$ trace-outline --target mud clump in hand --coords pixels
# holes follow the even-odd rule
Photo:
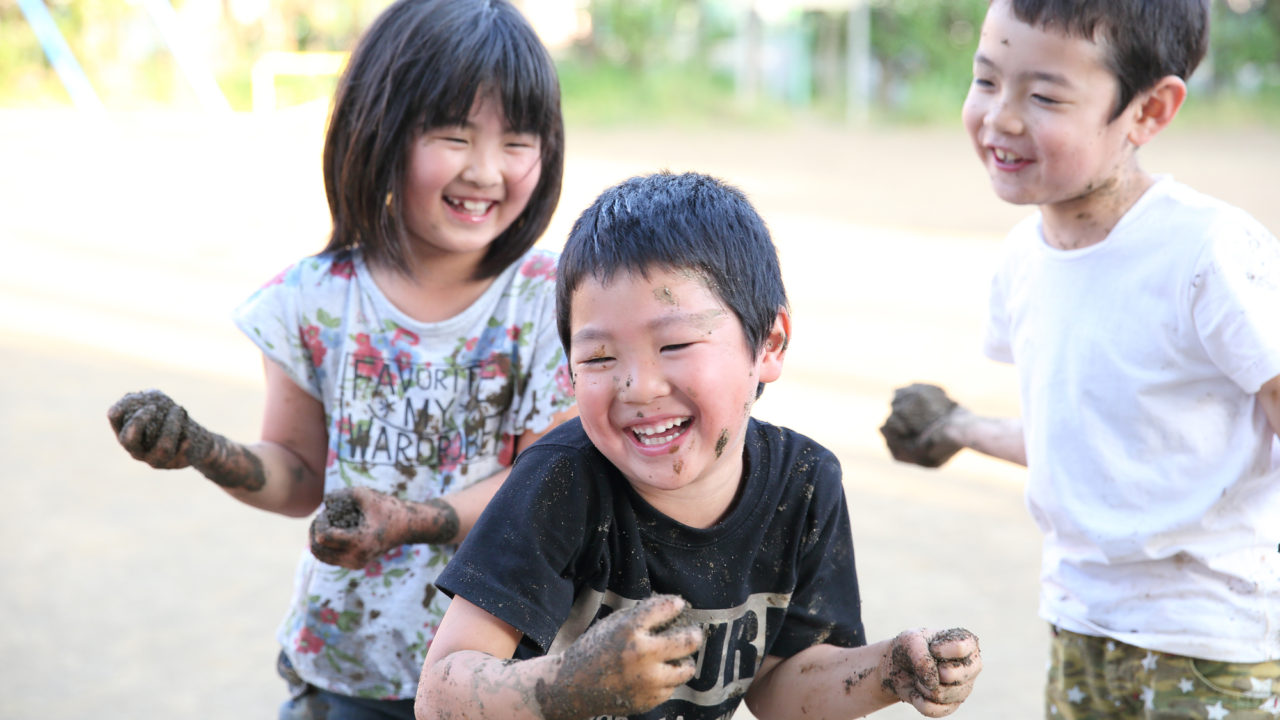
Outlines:
[[[325,501],[325,517],[331,527],[350,530],[358,528],[363,520],[363,514],[358,503],[351,494],[341,492],[330,495]]]
[[[649,631],[651,635],[659,635],[681,631],[688,628],[700,625],[693,617],[690,606],[686,604],[685,608],[676,616],[670,620],[659,625],[652,626]],[[667,660],[667,665],[678,666],[689,657],[696,655],[696,650],[693,655]]]
[[[958,404],[948,397],[943,389],[935,385],[916,383],[896,390],[892,403],[892,412],[880,430],[894,459],[931,468],[940,467],[962,449],[961,445],[945,437],[941,430],[943,425],[959,410]]]

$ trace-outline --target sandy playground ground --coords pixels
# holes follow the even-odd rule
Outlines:
[[[0,308],[0,446],[6,459],[7,518],[0,528],[1,616],[0,718],[273,717],[284,688],[274,674],[274,628],[282,614],[308,522],[277,517],[236,504],[192,471],[159,472],[132,461],[113,441],[104,411],[123,392],[152,387],[166,389],[207,426],[239,440],[256,439],[262,399],[260,356],[229,322],[230,308],[286,264],[321,247],[329,225],[318,168],[323,114],[311,107],[263,117],[154,114],[112,116],[103,124],[65,113],[0,111]],[[1000,414],[1017,410],[1013,374],[981,357],[978,343],[989,273],[1000,234],[1027,212],[996,201],[957,124],[955,129],[870,132],[810,127],[789,130],[569,130],[564,199],[545,244],[557,245],[574,217],[600,189],[629,175],[663,168],[711,172],[744,188],[772,226],[793,302],[795,338],[783,378],[761,399],[758,416],[805,432],[837,451],[845,470],[869,635],[878,640],[910,627],[964,625],[980,635],[987,667],[959,718],[1038,718],[1046,641],[1036,610],[1038,535],[1022,505],[1020,469],[964,453],[939,472],[895,465],[877,434],[894,387],[916,380],[936,381],[976,409]],[[1175,127],[1143,151],[1144,164],[1237,203],[1279,231],[1280,130],[1184,131]],[[876,717],[918,717],[899,706]]]

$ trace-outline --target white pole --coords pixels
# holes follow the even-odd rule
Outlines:
[[[848,122],[863,123],[868,120],[871,100],[871,74],[872,62],[871,39],[871,13],[870,0],[850,0],[848,23],[848,42],[846,80],[847,84],[846,115]]]

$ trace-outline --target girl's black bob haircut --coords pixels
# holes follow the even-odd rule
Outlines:
[[[557,326],[566,354],[570,351],[570,312],[573,293],[584,281],[595,280],[607,284],[618,272],[645,274],[651,269],[694,272],[740,321],[751,354],[761,351],[774,325],[779,310],[787,309],[788,304],[776,250],[765,223],[741,191],[713,177],[696,173],[674,174],[664,172],[630,179],[604,191],[572,226],[557,268]]]
[[[547,227],[560,196],[564,159],[564,137],[558,78],[549,54],[526,19],[506,0],[399,0],[382,12],[359,41],[338,84],[325,140],[323,163],[325,186],[334,229],[325,250],[362,247],[372,263],[408,272],[410,249],[401,206],[407,154],[412,142],[426,129],[465,124],[478,91],[492,94],[500,103],[510,130],[538,134],[541,144],[541,179],[522,214],[490,245],[477,270],[477,279],[495,276],[531,248]]]

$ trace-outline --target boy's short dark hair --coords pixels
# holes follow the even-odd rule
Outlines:
[[[1103,45],[1107,64],[1119,83],[1117,103],[1111,119],[1118,117],[1138,93],[1153,87],[1160,78],[1172,75],[1188,81],[1207,52],[1209,41],[1209,0],[1010,0],[1015,17],[1030,25],[1056,29]]]
[[[725,306],[733,311],[742,325],[750,352],[756,353],[764,346],[779,310],[788,306],[776,250],[766,224],[740,190],[713,177],[695,173],[675,174],[664,172],[631,178],[603,192],[575,221],[560,259],[557,274],[557,324],[565,351],[569,353],[571,300],[574,292],[588,278],[606,283],[619,272],[646,274],[652,269],[696,272]]]
[[[325,141],[323,170],[333,227],[327,250],[362,246],[373,262],[406,270],[409,240],[401,218],[407,151],[419,133],[430,128],[465,124],[478,90],[493,91],[512,130],[537,134],[541,140],[541,177],[523,213],[492,243],[477,270],[477,278],[494,277],[528,250],[545,231],[560,197],[564,158],[564,139],[558,78],[552,60],[527,20],[506,0],[400,0],[384,10],[359,41],[338,84]]]

